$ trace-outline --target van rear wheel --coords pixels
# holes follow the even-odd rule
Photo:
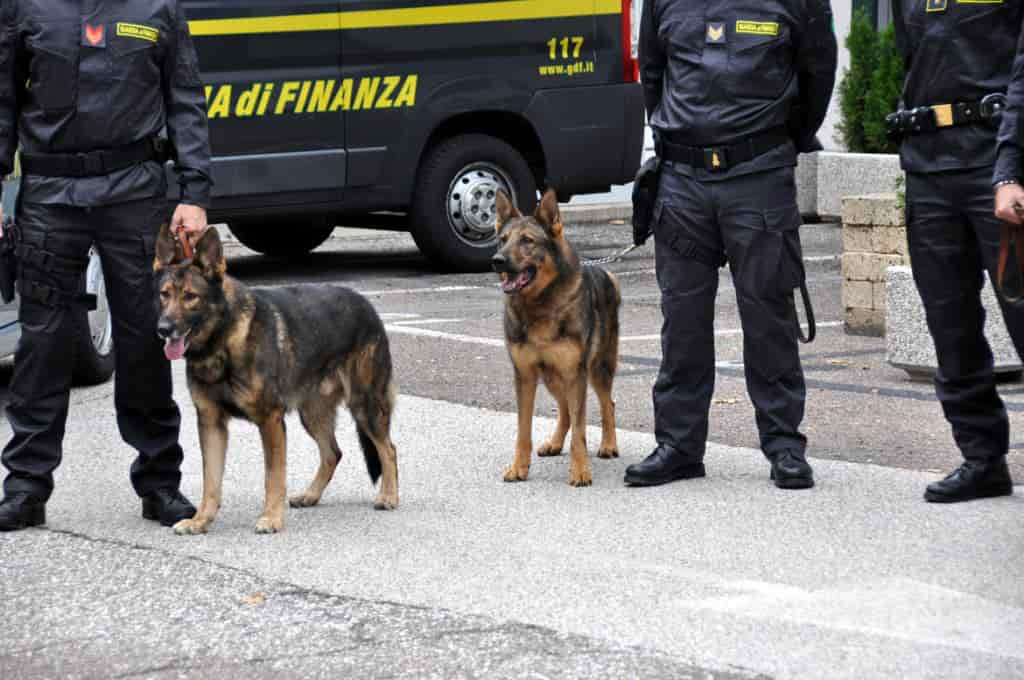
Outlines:
[[[498,189],[504,190],[523,213],[532,212],[536,203],[537,185],[529,166],[521,154],[502,140],[484,134],[467,134],[451,138],[430,149],[420,167],[412,210],[412,234],[417,245],[425,255],[450,270],[470,272],[488,271],[497,243],[495,228],[495,199]]]
[[[304,256],[325,242],[334,231],[334,224],[329,220],[283,221],[279,223],[267,220],[241,220],[228,223],[229,230],[244,246],[259,253],[278,258],[286,259]]]

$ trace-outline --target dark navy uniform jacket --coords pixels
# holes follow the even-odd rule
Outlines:
[[[657,133],[671,132],[676,143],[704,147],[732,143],[771,128],[787,127],[793,142],[723,173],[707,173],[702,169],[690,171],[703,179],[715,179],[796,164],[796,153],[820,149],[815,136],[826,114],[835,81],[837,49],[829,0],[645,0],[640,32],[639,59],[649,122]]]
[[[903,57],[906,71],[902,100],[902,107],[910,108],[979,100],[987,94],[1007,91],[1012,69],[1024,76],[1024,64],[1019,45],[1024,17],[1024,0],[892,0],[897,41]],[[997,130],[992,126],[976,124],[940,129],[934,133],[906,136],[901,145],[901,160],[905,170],[922,173],[985,167],[997,162]],[[1024,102],[1024,83],[1016,87],[1015,103],[1004,115],[1002,129],[998,132],[999,148],[996,176],[1016,177],[1020,174],[1021,124],[1021,107]]]
[[[186,19],[177,0],[3,0],[0,10],[0,175],[10,174],[16,147],[35,153],[69,153],[114,148],[166,132],[175,151],[180,201],[207,207],[211,183],[205,96]],[[34,202],[87,207],[161,196],[167,191],[163,166],[149,161],[101,177],[71,178],[24,176],[22,181],[21,198]]]

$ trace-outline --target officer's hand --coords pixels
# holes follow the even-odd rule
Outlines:
[[[1020,184],[1006,184],[997,188],[995,200],[995,214],[1001,220],[1018,225],[1024,224],[1024,188]]]
[[[184,236],[194,246],[207,227],[207,216],[204,208],[188,204],[179,204],[172,217],[170,228],[172,233],[180,238]]]

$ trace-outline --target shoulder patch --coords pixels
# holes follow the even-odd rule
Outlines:
[[[926,5],[926,11],[929,13],[938,13],[945,12],[948,7],[948,0],[927,0]]]
[[[116,23],[116,35],[122,37],[128,37],[143,40],[154,43],[158,42],[160,31],[155,28],[139,24],[120,22]]]
[[[777,37],[779,34],[779,22],[747,20],[737,20],[735,30],[739,34],[748,34]]]

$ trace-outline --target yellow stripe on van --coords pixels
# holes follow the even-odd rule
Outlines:
[[[358,10],[342,12],[222,19],[196,20],[188,22],[192,36],[237,35],[288,32],[305,32],[418,26],[557,18],[603,14],[620,14],[622,9],[621,0],[505,0],[496,2],[480,2],[465,4],[379,10]]]

